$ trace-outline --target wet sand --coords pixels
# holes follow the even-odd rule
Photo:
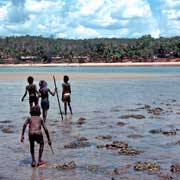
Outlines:
[[[72,80],[81,79],[109,79],[118,78],[116,79],[123,78],[121,79],[130,78],[136,79],[139,78],[152,78],[167,77],[171,77],[176,76],[178,75],[166,74],[153,74],[131,73],[133,74],[125,73],[86,73],[64,73],[59,72],[61,73],[54,72],[56,73],[50,72],[52,73],[42,72],[39,73],[35,72],[31,72],[33,73],[27,72],[12,72],[14,73],[6,72],[1,72],[0,75],[0,80],[24,80],[29,76],[31,75],[32,76],[37,80],[43,80],[41,79],[52,80],[52,79],[53,74],[57,79],[62,79],[65,74],[66,74],[71,77]]]

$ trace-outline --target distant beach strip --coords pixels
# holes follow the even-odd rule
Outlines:
[[[0,67],[115,67],[120,66],[118,67],[129,66],[180,66],[180,62],[125,62],[123,63],[50,63],[44,64],[39,63],[25,64],[0,64]]]

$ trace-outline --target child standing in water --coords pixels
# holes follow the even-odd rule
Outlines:
[[[29,99],[30,111],[33,105],[33,102],[35,106],[38,105],[38,95],[37,97],[38,93],[37,88],[35,84],[33,84],[34,80],[35,79],[31,76],[30,75],[27,79],[27,80],[29,84],[29,85],[26,86],[25,92],[21,100],[22,101],[24,101],[25,96],[26,97],[28,91],[29,95]]]
[[[40,111],[40,107],[38,106],[33,106],[30,111],[31,117],[27,118],[23,126],[21,138],[21,142],[24,142],[24,135],[27,125],[29,125],[29,134],[30,150],[32,158],[32,161],[31,166],[34,167],[37,165],[38,166],[45,164],[45,162],[41,160],[43,151],[44,146],[44,142],[43,137],[41,130],[41,128],[42,126],[46,134],[48,141],[48,143],[51,147],[51,142],[48,130],[43,120],[40,116],[41,112]],[[38,162],[36,165],[36,162],[34,152],[34,144],[35,140],[40,146],[39,147],[39,153]]]
[[[53,93],[47,86],[47,82],[45,80],[41,80],[39,83],[39,88],[40,86],[39,93],[39,94],[41,98],[41,106],[43,113],[43,118],[45,122],[46,120],[48,111],[50,104],[49,105],[49,100],[48,96],[49,98],[49,93],[53,96],[54,96],[57,90],[55,89]]]
[[[72,110],[70,102],[71,102],[71,96],[70,98],[71,94],[71,87],[69,82],[67,81],[69,81],[69,77],[65,75],[63,79],[64,83],[62,83],[62,100],[64,104],[64,110],[66,115],[67,113],[67,103],[69,108],[71,114],[72,114]]]

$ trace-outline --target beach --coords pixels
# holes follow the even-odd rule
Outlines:
[[[161,180],[162,177],[178,179],[179,175],[171,172],[171,166],[179,163],[180,145],[179,147],[180,127],[179,123],[180,113],[180,103],[179,85],[180,67],[176,66],[166,66],[128,67],[12,67],[0,68],[0,99],[1,103],[0,138],[1,139],[0,154],[1,161],[0,166],[0,179],[7,180],[22,180],[27,179],[40,180],[49,180],[60,179],[71,180],[75,179],[82,180],[86,179],[101,180],[119,179],[124,180],[132,179],[135,180],[143,179],[154,180],[154,179]],[[28,97],[26,97],[24,102],[20,102],[25,90],[27,75],[34,75],[37,86],[40,79],[46,79],[48,83],[48,87],[53,90],[54,86],[52,75],[56,75],[58,91],[61,95],[62,76],[66,74],[69,75],[72,89],[72,102],[73,115],[64,116],[64,121],[61,121],[56,97],[50,96],[50,108],[48,113],[47,124],[52,141],[52,145],[55,155],[52,155],[45,138],[45,147],[43,159],[49,163],[43,167],[30,168],[31,158],[29,151],[28,133],[25,134],[25,142],[21,145],[20,140],[22,126],[29,114]],[[68,169],[62,168],[63,163],[73,165]],[[149,163],[149,169],[144,167],[145,162]],[[38,152],[38,147],[36,144],[36,155]],[[61,106],[63,111],[63,105],[61,101]]]
[[[0,67],[113,67],[134,66],[167,66],[180,66],[180,62],[126,62],[122,63],[46,63],[48,64],[42,63],[24,64],[0,64]]]

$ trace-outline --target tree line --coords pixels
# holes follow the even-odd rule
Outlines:
[[[125,38],[105,38],[83,39],[73,40],[75,39],[63,39],[50,37],[46,38],[41,36],[33,36],[25,35],[27,36],[15,37],[0,37],[0,63],[5,63],[9,62],[16,63],[24,63],[28,62],[37,63],[39,62],[44,63],[59,62],[66,63],[70,63],[101,62],[119,62],[130,61],[139,62],[154,61],[158,61],[162,59],[166,59],[170,60],[176,58],[180,58],[180,37],[173,37],[169,38],[161,37],[157,39],[153,38],[149,35],[142,36],[141,38],[135,38],[131,39]]]

